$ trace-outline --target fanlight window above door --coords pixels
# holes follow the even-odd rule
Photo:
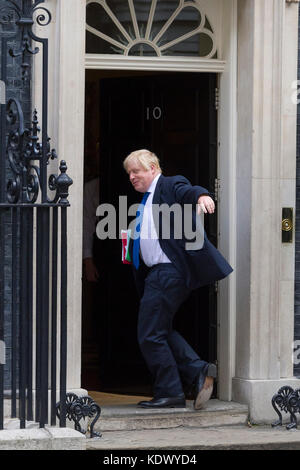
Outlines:
[[[165,55],[182,56],[196,56],[204,58],[217,58],[216,38],[208,19],[201,9],[200,0],[87,0],[86,31],[87,31],[86,52],[96,54],[122,54],[128,56],[161,56]]]

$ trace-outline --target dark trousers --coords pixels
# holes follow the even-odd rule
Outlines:
[[[138,323],[138,340],[143,356],[154,379],[154,397],[158,398],[184,395],[182,383],[191,385],[207,363],[202,361],[181,335],[173,329],[173,319],[180,306],[189,295],[191,291],[185,286],[184,280],[171,263],[157,265],[151,268],[145,280],[144,292],[140,304]],[[188,312],[185,321],[189,321]]]

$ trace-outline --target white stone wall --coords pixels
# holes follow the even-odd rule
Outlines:
[[[275,417],[271,405],[271,398],[282,384],[300,383],[293,379],[292,348],[293,342],[294,296],[293,292],[294,270],[294,244],[284,246],[281,242],[281,207],[295,207],[296,145],[296,106],[291,103],[291,84],[297,77],[297,48],[298,4],[288,4],[283,0],[238,0],[239,29],[238,34],[238,106],[237,153],[237,295],[236,377],[233,382],[233,399],[249,403],[251,416],[254,421],[264,421]]]

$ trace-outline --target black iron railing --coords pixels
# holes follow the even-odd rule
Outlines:
[[[289,413],[290,417],[290,422],[286,426],[287,430],[293,429],[298,427],[297,418],[296,414],[300,412],[300,389],[294,389],[287,385],[280,388],[277,393],[273,396],[271,402],[273,407],[279,418],[276,422],[272,423],[272,426],[275,427],[282,426],[283,422],[282,411]]]
[[[32,111],[30,123],[24,116],[21,101],[6,90],[6,100],[1,104],[0,167],[0,343],[7,344],[10,355],[6,354],[6,365],[0,363],[0,430],[4,427],[4,400],[10,401],[11,411],[10,416],[20,418],[20,428],[26,427],[26,421],[37,421],[42,428],[47,424],[56,425],[58,398],[60,403],[59,423],[63,428],[66,424],[67,326],[67,227],[68,189],[72,182],[68,175],[65,161],[60,162],[58,174],[48,174],[49,162],[58,158],[55,151],[51,149],[48,134],[48,39],[36,37],[33,31],[33,25],[49,25],[52,15],[42,4],[44,0],[6,0],[0,4],[1,62],[1,86],[7,85],[9,81],[8,72],[12,59],[15,67],[19,67],[20,88],[30,89],[32,59],[37,54],[42,53],[41,86],[42,90],[41,129],[37,110]],[[9,386],[3,382],[5,371],[9,379]]]

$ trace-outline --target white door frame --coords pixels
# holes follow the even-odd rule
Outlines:
[[[69,353],[67,386],[69,390],[79,389],[81,382],[81,348],[79,347],[81,339],[81,268],[82,224],[83,151],[84,135],[84,71],[89,68],[100,69],[176,71],[185,72],[214,72],[219,74],[219,85],[220,95],[218,123],[219,148],[218,153],[218,173],[221,183],[221,190],[219,203],[219,249],[232,266],[236,266],[236,201],[236,103],[237,81],[237,0],[226,0],[226,5],[222,3],[222,16],[218,21],[217,31],[219,48],[218,52],[222,60],[165,56],[154,58],[143,57],[99,56],[85,54],[85,22],[86,0],[48,0],[53,17],[50,35],[57,46],[51,53],[52,76],[49,82],[53,88],[51,103],[53,109],[50,133],[57,144],[58,153],[68,162],[68,171],[74,182],[70,192],[71,207],[68,222],[68,230],[72,235],[69,240],[68,255],[68,349]],[[235,370],[235,329],[236,317],[235,304],[236,298],[235,271],[228,278],[220,282],[218,297],[218,323],[219,399],[231,400],[232,380]],[[210,16],[214,16],[214,4],[209,0],[204,0]]]
[[[203,59],[192,57],[141,57],[104,54],[86,54],[86,58],[85,63],[86,69],[103,70],[126,70],[159,71],[195,72],[212,72],[219,73],[224,72],[226,65],[226,61],[215,59]]]
[[[85,68],[96,70],[114,70],[194,72],[202,73],[207,72],[219,74],[219,80],[220,100],[218,104],[218,175],[221,185],[219,207],[219,234],[218,241],[220,250],[233,267],[235,267],[236,225],[235,182],[236,134],[236,101],[237,79],[236,73],[237,51],[237,0],[230,0],[224,15],[226,19],[223,33],[224,39],[222,46],[224,60],[212,59],[207,60],[193,57],[131,57],[119,55],[97,54],[85,54]],[[220,399],[231,400],[232,392],[232,378],[235,374],[235,323],[236,319],[235,302],[235,272],[220,283],[218,294],[218,353],[219,379],[218,394]]]

